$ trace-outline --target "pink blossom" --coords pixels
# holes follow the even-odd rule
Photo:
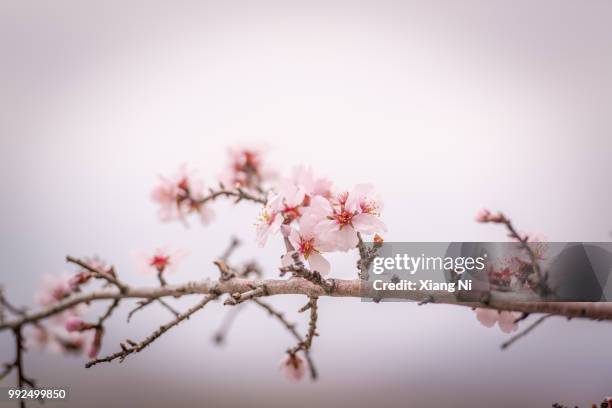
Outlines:
[[[500,212],[494,214],[489,210],[485,208],[479,210],[475,216],[475,221],[483,223],[502,223],[507,221],[504,215]]]
[[[86,344],[91,342],[93,335],[93,331],[79,332],[78,331],[70,332],[66,331],[63,327],[55,326],[46,327],[41,325],[32,327],[34,328],[25,332],[26,348],[34,348],[41,349],[45,348],[56,353],[71,353],[76,354],[82,352]]]
[[[333,183],[329,180],[325,178],[316,178],[311,168],[307,167],[299,166],[294,168],[291,180],[294,184],[302,189],[309,198],[313,198],[315,196],[322,196],[326,198],[330,198],[332,194],[332,187]]]
[[[93,331],[89,330],[90,331],[78,332],[57,332],[59,331],[52,332],[52,337],[48,345],[51,350],[57,352],[62,353],[79,354],[83,352],[89,343],[90,345],[94,336]]]
[[[65,273],[61,275],[51,275],[49,274],[43,275],[41,287],[35,296],[35,302],[41,306],[48,306],[58,302],[67,297],[72,293],[72,289],[70,283],[71,276]]]
[[[292,264],[293,260],[292,256],[294,252],[297,252],[302,262],[307,261],[312,270],[316,271],[323,275],[329,274],[330,268],[330,263],[320,253],[333,249],[328,245],[320,240],[314,232],[314,219],[310,217],[302,217],[299,222],[299,231],[295,229],[291,228],[288,235],[289,241],[295,250],[288,253],[283,256],[282,261],[283,266],[288,266]]]
[[[202,181],[196,177],[197,175],[195,171],[190,171],[184,164],[175,175],[170,178],[160,177],[159,184],[155,186],[151,194],[152,200],[160,205],[158,215],[161,221],[166,221],[179,220],[186,223],[186,216],[193,213],[198,213],[203,224],[207,224],[212,220],[214,213],[210,208],[201,202],[203,196],[204,186]]]
[[[279,183],[278,190],[279,191],[278,196],[273,199],[273,204],[276,208],[276,210],[282,214],[284,222],[287,224],[301,217],[304,206],[308,205],[308,200],[306,200],[306,193],[303,187],[295,184],[289,180],[284,180]]]
[[[34,348],[40,350],[46,346],[50,338],[49,333],[44,326],[40,325],[33,326],[29,326],[29,330],[24,331],[25,345],[27,349]]]
[[[271,191],[268,195],[267,203],[263,208],[256,223],[256,239],[259,246],[263,247],[266,243],[269,236],[278,233],[283,222],[283,216],[279,210],[280,208],[281,197]]]
[[[239,146],[228,149],[229,161],[227,168],[220,178],[221,183],[230,187],[254,189],[260,187],[262,183],[275,177],[275,172],[269,169],[263,159],[265,148],[254,146]]]
[[[520,317],[520,313],[505,311],[499,311],[494,309],[480,308],[476,308],[476,316],[479,322],[488,328],[492,327],[497,323],[502,332],[509,333],[516,331],[518,327],[516,320]]]
[[[187,256],[188,252],[181,249],[173,249],[166,247],[155,249],[152,253],[138,252],[134,253],[133,256],[137,264],[138,271],[142,273],[169,273],[174,272],[182,260]]]
[[[373,234],[386,231],[386,225],[379,219],[382,203],[375,194],[372,185],[358,185],[350,192],[346,192],[336,195],[329,200],[319,196],[314,197],[310,206],[306,211],[305,216],[312,217],[317,221],[314,230],[321,240],[337,250],[346,251],[355,247],[358,243],[357,233],[368,234]]]
[[[307,364],[305,360],[304,360],[296,354],[288,354],[280,361],[280,365],[279,367],[283,374],[288,380],[296,382],[300,381],[303,378],[306,371]]]
[[[491,216],[491,212],[487,209],[485,208],[481,208],[477,213],[475,217],[475,220],[478,222],[485,223],[483,222],[488,222],[489,217]]]
[[[80,286],[90,280],[93,275],[91,272],[87,271],[77,273],[68,280],[68,284],[71,290],[75,291],[79,290]]]
[[[69,332],[71,332],[78,331],[82,329],[84,324],[83,320],[80,317],[76,316],[71,316],[66,320],[65,325],[65,329]]]

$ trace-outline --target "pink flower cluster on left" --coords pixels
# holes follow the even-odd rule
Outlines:
[[[84,306],[79,306],[68,309],[48,319],[46,324],[38,323],[33,326],[32,330],[26,333],[26,344],[39,349],[46,348],[55,352],[63,352],[77,354],[84,352],[91,358],[95,358],[100,349],[103,332],[103,328],[84,322],[81,317],[85,310]],[[40,306],[51,306],[62,301],[74,293],[80,291],[82,285],[86,284],[93,276],[92,272],[82,269],[74,275],[65,274],[59,275],[44,275],[41,286],[35,297],[35,302]],[[101,261],[95,258],[88,260],[88,264],[100,270],[106,270],[107,266]]]

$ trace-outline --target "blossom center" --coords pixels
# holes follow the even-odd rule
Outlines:
[[[314,238],[312,238],[308,240],[306,240],[302,238],[299,245],[299,251],[306,259],[314,250],[315,252],[314,243]]]
[[[350,212],[343,208],[338,212],[334,212],[333,218],[340,226],[341,227],[352,224],[352,219],[354,215],[354,213]]]
[[[154,255],[150,262],[150,266],[154,267],[159,270],[163,269],[164,268],[169,265],[170,261],[170,257],[169,256],[159,255]]]
[[[300,217],[301,214],[299,210],[299,206],[295,206],[291,207],[285,205],[285,206],[283,210],[283,214],[286,220],[288,221],[292,221]]]

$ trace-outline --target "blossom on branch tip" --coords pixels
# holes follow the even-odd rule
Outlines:
[[[299,166],[294,168],[291,180],[294,184],[302,189],[309,198],[316,196],[322,196],[326,198],[330,198],[332,194],[332,189],[333,183],[329,180],[325,178],[317,178],[310,167],[307,168],[302,166]]]
[[[210,208],[201,201],[204,196],[204,185],[202,181],[196,177],[196,172],[188,169],[184,164],[175,175],[170,178],[160,176],[158,185],[154,187],[151,196],[152,200],[160,205],[158,216],[161,221],[166,221],[179,220],[186,224],[186,216],[193,213],[198,213],[203,224],[207,224],[212,220],[214,213]]]
[[[269,236],[278,233],[283,222],[283,217],[279,210],[281,197],[271,192],[268,195],[267,202],[262,209],[255,225],[256,227],[256,239],[259,246],[264,247]]]
[[[303,379],[307,366],[307,362],[300,357],[294,353],[293,354],[287,353],[280,362],[280,369],[286,378],[291,381],[297,382]]]
[[[490,222],[495,223],[501,223],[507,221],[504,215],[499,212],[495,214],[491,213],[491,211],[485,208],[483,208],[477,212],[475,217],[475,221],[482,223],[486,223]]]
[[[155,249],[152,253],[138,252],[133,253],[133,257],[137,264],[138,271],[142,273],[154,273],[158,274],[163,273],[169,273],[174,272],[182,260],[188,255],[187,251],[180,249],[173,249],[166,247]]]
[[[263,158],[265,152],[264,148],[252,146],[236,146],[228,149],[229,162],[226,169],[220,177],[221,183],[230,187],[235,188],[260,189],[263,182],[273,179],[276,173],[268,168]]]
[[[79,331],[84,327],[84,323],[82,319],[80,317],[76,316],[71,316],[66,320],[65,324],[65,328],[68,332],[72,332]]]

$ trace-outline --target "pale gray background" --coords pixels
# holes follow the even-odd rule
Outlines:
[[[52,1],[5,1],[0,2],[0,177],[1,279],[15,303],[30,303],[41,273],[64,271],[63,255],[99,254],[116,264],[121,275],[133,283],[154,284],[154,279],[135,274],[128,252],[167,243],[185,246],[193,252],[172,282],[214,275],[210,264],[234,232],[249,242],[239,255],[258,258],[272,275],[281,246],[277,241],[261,252],[251,242],[257,207],[245,204],[228,213],[229,205],[218,205],[218,220],[209,227],[158,224],[149,194],[157,174],[171,172],[183,161],[198,167],[211,182],[225,161],[225,146],[241,141],[265,141],[271,148],[271,158],[283,171],[303,162],[343,184],[374,182],[386,200],[384,218],[390,227],[388,240],[500,240],[504,233],[498,228],[473,223],[474,212],[483,205],[508,212],[523,229],[542,232],[552,240],[607,240],[612,226],[610,183],[612,80],[612,4],[608,1],[382,1],[352,2]],[[497,348],[505,337],[497,330],[483,328],[467,308],[399,303],[363,304],[356,300],[321,299],[320,334],[313,352],[322,375],[319,383],[287,384],[277,373],[277,363],[292,340],[260,310],[250,309],[240,316],[227,346],[218,350],[209,340],[225,310],[216,304],[129,361],[85,370],[82,359],[32,353],[26,358],[29,373],[43,381],[72,387],[71,406],[311,406],[413,406],[417,407],[550,406],[554,401],[586,405],[612,393],[612,327],[607,323],[551,320],[505,353]],[[140,338],[167,318],[165,311],[150,309],[125,326],[123,309],[115,318],[103,352],[113,351],[125,337]],[[333,257],[333,277],[354,277],[354,255]],[[0,349],[3,360],[12,359],[10,336],[1,334]],[[304,299],[278,298],[274,303],[297,308]]]

